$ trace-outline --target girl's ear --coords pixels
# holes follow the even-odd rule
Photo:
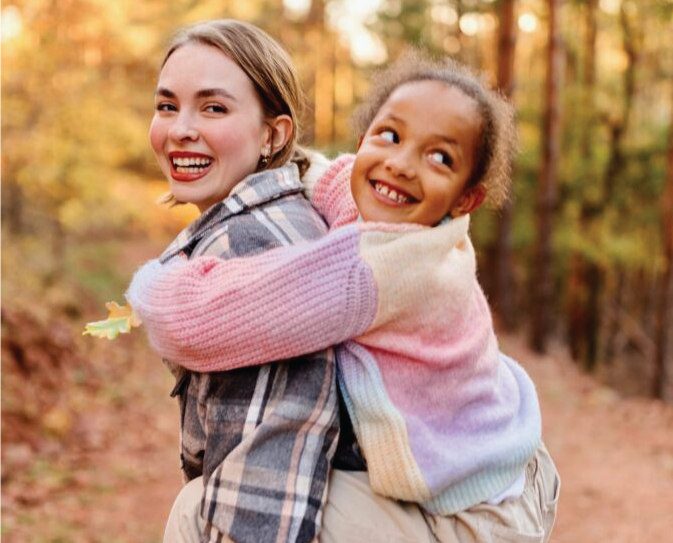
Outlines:
[[[360,150],[358,149],[360,148],[364,138],[364,135],[360,135],[360,137],[358,139],[357,146],[356,150]]]
[[[463,192],[454,205],[450,212],[451,217],[455,218],[472,212],[480,206],[484,202],[486,195],[486,188],[482,185],[478,185],[467,189]]]
[[[284,147],[290,139],[294,129],[293,122],[290,116],[286,115],[280,115],[266,122],[270,129],[268,143],[271,149],[271,154],[273,154]]]

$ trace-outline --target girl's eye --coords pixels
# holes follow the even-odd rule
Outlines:
[[[392,143],[399,143],[399,137],[397,133],[393,130],[387,129],[380,131],[379,135],[381,138]]]
[[[223,106],[219,104],[211,104],[207,106],[206,105],[205,111],[211,113],[215,113],[220,114],[227,113],[228,109]]]
[[[440,151],[435,151],[430,154],[431,160],[444,165],[448,167],[451,167],[453,163],[452,159],[448,153]]]
[[[161,102],[156,105],[156,110],[159,111],[177,111],[177,107],[174,104],[165,102]]]

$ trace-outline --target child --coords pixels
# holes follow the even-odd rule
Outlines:
[[[137,273],[127,296],[146,324],[152,344],[162,353],[184,365],[204,371],[240,367],[290,357],[336,343],[340,388],[366,461],[371,489],[387,497],[419,504],[432,515],[463,515],[474,507],[479,518],[471,540],[486,541],[494,537],[495,524],[530,540],[547,540],[554,517],[557,486],[555,471],[540,441],[540,413],[534,386],[522,368],[498,351],[487,304],[476,279],[474,253],[468,236],[469,214],[488,197],[495,205],[504,201],[515,140],[511,107],[461,66],[410,57],[394,67],[375,86],[371,96],[360,109],[361,138],[356,156],[337,159],[312,188],[311,201],[330,224],[332,232],[322,240],[269,252],[259,257],[223,262],[210,258],[163,267],[151,262]],[[537,493],[542,478],[552,482],[544,492]],[[528,524],[520,522],[522,512],[532,510]],[[483,504],[502,505],[482,512],[475,509]]]
[[[274,40],[255,26],[232,20],[214,20],[183,29],[173,39],[164,58],[155,95],[156,111],[150,127],[150,141],[158,162],[169,183],[173,201],[195,204],[203,214],[178,236],[160,257],[162,263],[205,255],[227,258],[252,254],[322,236],[327,228],[302,194],[298,165],[305,162],[296,154],[297,124],[301,90],[289,57]],[[329,464],[338,438],[338,409],[332,352],[328,350],[311,354],[294,363],[277,363],[218,373],[197,373],[171,364],[177,382],[173,393],[180,402],[182,467],[187,480],[204,477],[199,496],[201,519],[198,541],[277,542],[306,542],[316,537],[325,498]],[[168,530],[165,541],[180,541],[179,535]]]

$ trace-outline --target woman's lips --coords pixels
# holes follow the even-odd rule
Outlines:
[[[211,170],[213,161],[209,156],[197,153],[177,152],[169,153],[169,160],[171,167],[171,175],[174,180],[181,182],[192,182],[202,178]]]

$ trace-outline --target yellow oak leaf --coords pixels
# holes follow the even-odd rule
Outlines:
[[[108,310],[108,317],[104,320],[87,323],[83,335],[89,335],[100,338],[114,339],[121,333],[129,333],[132,328],[140,326],[142,323],[141,319],[134,313],[130,304],[121,306],[115,302],[107,302],[105,305]]]

